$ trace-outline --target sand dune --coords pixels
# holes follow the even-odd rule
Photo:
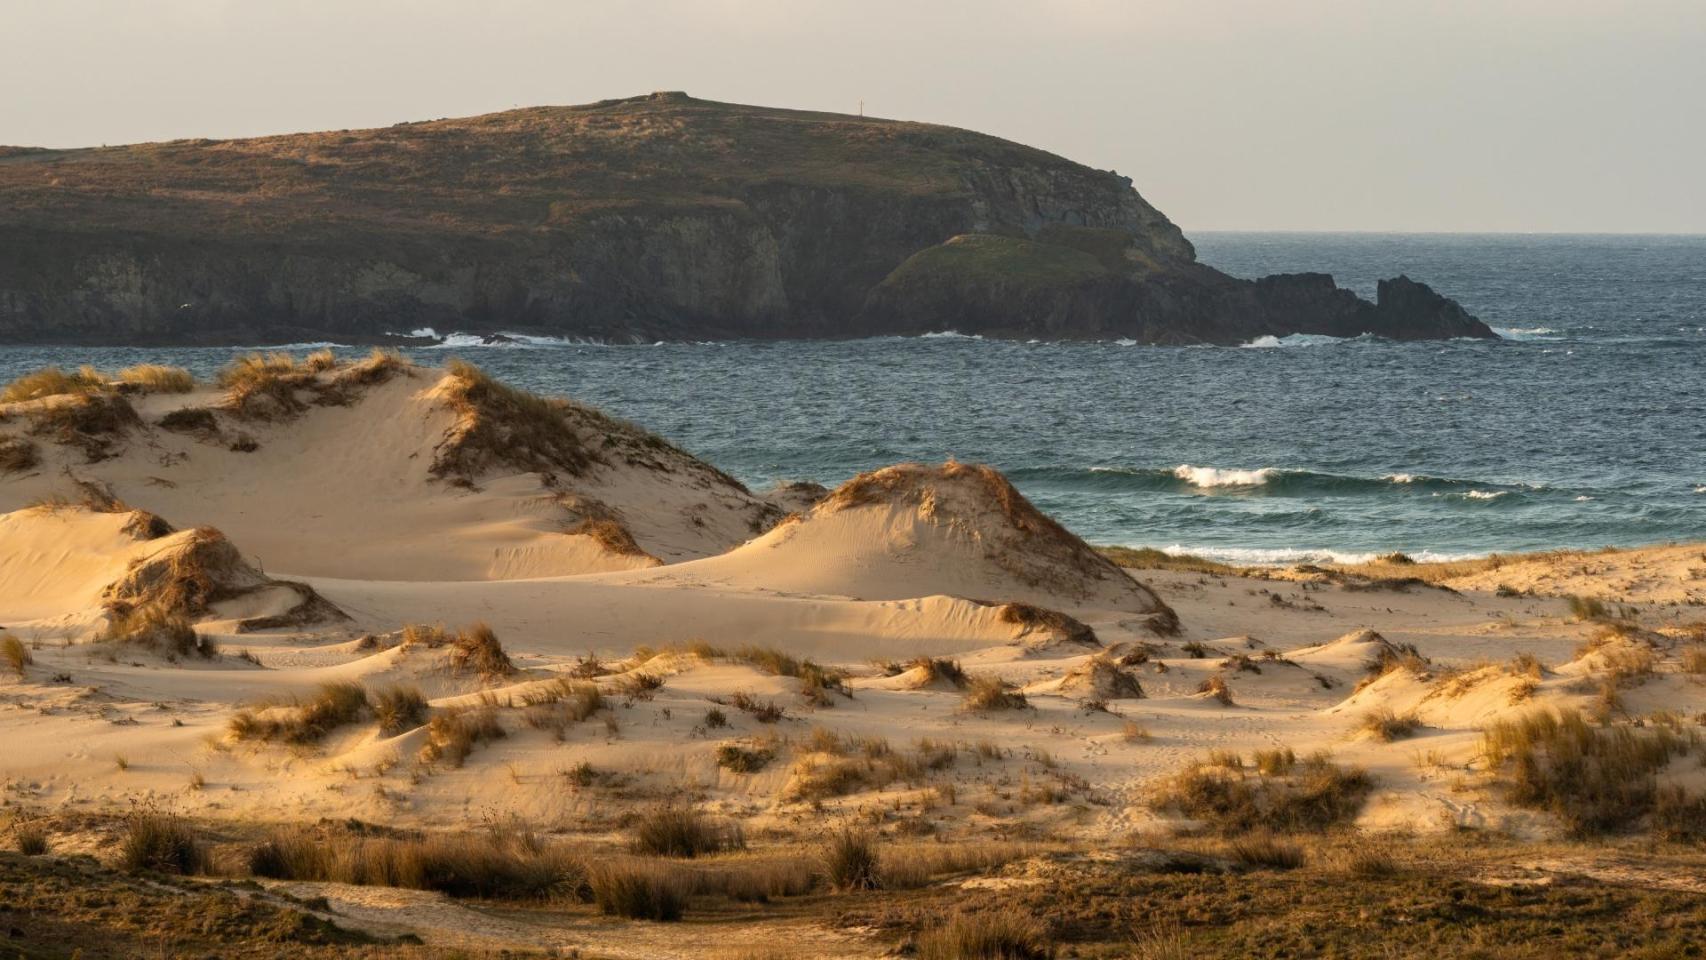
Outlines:
[[[462,367],[445,373],[380,360],[308,371],[254,389],[96,395],[100,414],[61,430],[53,410],[82,410],[73,396],[9,405],[0,443],[33,451],[0,485],[0,616],[30,660],[0,680],[0,773],[9,796],[34,807],[97,813],[147,797],[200,816],[237,820],[347,818],[442,828],[486,808],[560,830],[605,831],[639,806],[688,795],[759,830],[792,831],[826,816],[902,808],[939,831],[1001,831],[1102,840],[1193,822],[1156,801],[1160,788],[1216,751],[1252,759],[1259,750],[1321,751],[1372,778],[1355,823],[1420,831],[1497,825],[1528,836],[1556,835],[1558,822],[1510,803],[1480,758],[1483,728],[1539,710],[1581,709],[1622,725],[1706,712],[1700,547],[1538,556],[1388,577],[1301,569],[1230,574],[1117,568],[1030,505],[995,471],[972,465],[899,465],[854,478],[836,490],[780,490],[768,501],[644,431],[572,404],[529,399]],[[425,703],[389,730],[362,696],[325,728],[302,725],[326,683],[418,690]],[[451,762],[446,730],[477,715],[493,726]],[[1567,595],[1602,598],[1597,613]],[[1692,784],[1682,768],[1655,775]]]

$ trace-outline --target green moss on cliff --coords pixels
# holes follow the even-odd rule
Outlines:
[[[992,234],[963,234],[911,256],[884,281],[885,286],[905,287],[923,285],[934,288],[999,288],[1035,290],[1068,286],[1103,278],[1108,272],[1094,255],[1064,246]]]

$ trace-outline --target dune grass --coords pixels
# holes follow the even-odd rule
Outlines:
[[[27,647],[13,634],[0,634],[0,662],[4,662],[20,679],[24,678],[27,666],[33,662],[33,656]]]
[[[1538,710],[1519,718],[1491,723],[1482,734],[1481,750],[1508,800],[1516,805],[1551,812],[1572,836],[1583,837],[1629,831],[1644,826],[1666,835],[1706,837],[1706,803],[1663,787],[1657,775],[1673,762],[1689,756],[1706,759],[1700,733],[1663,725],[1593,725],[1579,710]]]
[[[1263,830],[1286,832],[1320,831],[1355,818],[1373,787],[1373,779],[1362,769],[1341,767],[1322,752],[1297,762],[1285,775],[1251,775],[1241,767],[1201,762],[1169,778],[1150,799],[1151,809],[1177,813],[1203,823],[1207,828],[1228,836]]]
[[[371,692],[367,695],[368,704],[379,724],[381,732],[388,736],[394,736],[419,726],[425,721],[428,711],[427,700],[418,688],[397,685]]]
[[[1390,707],[1382,706],[1373,709],[1363,714],[1358,723],[1358,729],[1383,742],[1390,742],[1410,736],[1423,725],[1415,712],[1398,715]]]
[[[229,720],[228,731],[239,740],[275,741],[293,744],[317,743],[338,727],[354,722],[368,711],[368,696],[362,685],[351,682],[335,682],[322,685],[311,698],[283,703],[276,703],[239,711]]]
[[[1046,925],[1025,913],[1011,910],[987,910],[976,912],[955,911],[944,921],[921,932],[917,939],[916,957],[920,960],[1049,960],[1056,955]]]
[[[498,831],[418,835],[372,836],[337,828],[322,830],[299,827],[279,829],[247,852],[247,869],[254,876],[291,880],[319,881],[440,891],[451,896],[520,900],[541,900],[570,895],[585,881],[586,871],[580,857],[527,835]]]
[[[658,856],[691,858],[707,854],[742,848],[745,842],[736,824],[715,821],[687,806],[666,803],[642,814],[634,826],[630,844],[636,853]]]
[[[963,709],[979,712],[1027,709],[1029,705],[1027,698],[1011,684],[998,676],[985,674],[972,677],[963,700]]]
[[[143,809],[126,818],[125,829],[118,848],[120,862],[124,868],[133,872],[151,872],[184,875],[193,875],[207,872],[210,862],[206,847],[184,819],[153,809]]]
[[[109,610],[108,624],[101,636],[101,641],[147,649],[168,657],[181,656],[213,657],[217,652],[217,643],[212,638],[198,635],[186,616],[158,603],[146,603],[138,606],[118,605]]]
[[[824,863],[829,882],[837,890],[872,890],[882,887],[878,843],[874,832],[861,827],[845,826],[831,833],[824,850]]]
[[[0,472],[15,473],[22,472],[36,467],[40,462],[40,448],[32,441],[24,437],[0,436]]]
[[[196,385],[195,379],[189,371],[181,367],[152,364],[139,364],[119,370],[115,378],[119,384],[144,393],[187,393],[193,391]]]
[[[50,850],[50,838],[45,826],[40,821],[16,821],[12,826],[12,830],[15,848],[22,856],[42,856]]]
[[[628,858],[615,858],[594,863],[587,872],[587,880],[594,902],[604,914],[632,919],[671,922],[680,920],[687,904],[687,897],[678,873],[667,865]]]
[[[75,371],[67,371],[57,366],[49,366],[20,376],[0,388],[0,403],[24,402],[53,396],[90,394],[104,389],[108,386],[107,378],[92,366],[84,366]]]
[[[487,706],[472,709],[454,708],[435,714],[428,723],[428,738],[419,753],[419,761],[428,765],[443,763],[456,768],[460,768],[478,744],[506,737],[506,732],[497,717],[495,709]]]

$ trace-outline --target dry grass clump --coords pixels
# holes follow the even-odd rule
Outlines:
[[[1092,628],[1065,613],[1025,603],[1011,602],[1001,605],[996,616],[1002,622],[1022,627],[1021,636],[1036,632],[1043,632],[1056,642],[1101,646],[1100,641]]]
[[[50,366],[22,375],[0,388],[0,403],[22,402],[60,395],[85,395],[105,389],[107,385],[106,377],[92,366],[84,366],[73,372],[69,372],[57,366]]]
[[[1095,547],[1098,552],[1120,567],[1128,569],[1177,571],[1231,576],[1239,574],[1240,568],[1193,555],[1185,554],[1174,555],[1154,548],[1134,548],[1118,546]]]
[[[963,708],[974,711],[1015,710],[1029,708],[1028,698],[1013,685],[996,675],[979,675],[971,680],[963,701]]]
[[[216,373],[216,383],[227,391],[226,405],[237,417],[263,420],[298,414],[307,409],[307,405],[298,397],[298,391],[312,384],[318,371],[300,363],[289,353],[274,352],[266,354],[253,353],[235,358]]]
[[[33,662],[32,654],[19,638],[9,633],[0,634],[0,662],[4,662],[21,680],[25,675],[27,666]]]
[[[22,856],[41,856],[48,852],[50,845],[49,835],[44,825],[38,821],[20,821],[12,823],[12,831],[16,849]]]
[[[58,444],[80,449],[88,463],[96,463],[111,456],[115,444],[141,423],[140,418],[127,400],[121,396],[102,394],[85,394],[71,401],[31,410],[26,414],[30,424],[28,431],[31,435],[45,437]]]
[[[879,851],[875,834],[867,829],[851,826],[845,826],[832,833],[824,850],[825,870],[830,883],[836,890],[872,890],[882,887]]]
[[[1039,849],[1037,845],[1023,842],[994,840],[968,841],[953,842],[930,841],[886,844],[882,848],[879,875],[882,887],[890,890],[913,889],[925,886],[938,877],[967,873],[983,873],[1011,862],[1035,855]]]
[[[449,659],[452,668],[459,672],[477,674],[482,680],[487,682],[504,677],[513,672],[514,666],[492,629],[483,622],[476,622],[461,629],[451,644]]]
[[[730,696],[729,704],[746,713],[759,723],[776,723],[785,718],[785,710],[773,701],[761,701],[752,693],[738,691]]]
[[[566,400],[542,397],[506,386],[472,364],[453,358],[446,366],[447,374],[442,393],[448,405],[459,414],[458,422],[438,449],[431,471],[434,476],[471,481],[495,463],[505,463],[528,471],[578,476],[603,459],[568,422],[572,405]]]
[[[489,625],[477,620],[451,635],[442,625],[406,624],[402,630],[401,644],[406,647],[419,645],[432,649],[449,646],[448,660],[452,669],[460,673],[474,673],[484,682],[490,682],[507,676],[514,672],[513,664]]]
[[[679,875],[667,865],[639,860],[618,858],[594,863],[587,872],[587,882],[595,902],[603,914],[631,919],[671,922],[681,920],[688,899]]]
[[[644,813],[635,824],[631,844],[635,852],[649,855],[688,858],[744,847],[744,840],[736,824],[715,822],[689,807],[676,805],[662,805]]]
[[[119,860],[125,869],[135,872],[147,871],[183,875],[192,875],[206,872],[210,863],[207,851],[186,822],[176,816],[148,809],[135,812],[127,818],[124,834],[119,843]]]
[[[1683,672],[1695,675],[1706,674],[1706,645],[1694,645],[1684,649],[1680,654],[1680,666]]]
[[[419,726],[425,721],[428,711],[427,699],[418,688],[397,685],[369,693],[367,699],[382,733],[388,736],[394,736]]]
[[[109,623],[99,638],[103,641],[148,649],[169,657],[193,655],[211,659],[217,652],[216,640],[196,633],[187,617],[160,606],[150,604],[136,607],[114,607],[109,610]]]
[[[0,472],[16,473],[32,469],[41,463],[39,449],[35,443],[23,437],[4,436],[0,438]]]
[[[1660,786],[1656,775],[1674,761],[1690,755],[1706,757],[1699,734],[1660,724],[1637,727],[1627,725],[1593,726],[1579,710],[1540,711],[1512,720],[1491,723],[1483,733],[1481,749],[1511,803],[1554,813],[1574,837],[1625,831],[1646,822],[1649,827],[1676,835],[1706,836],[1706,803]]]
[[[1397,714],[1389,707],[1383,706],[1371,710],[1361,716],[1357,728],[1382,742],[1391,742],[1411,736],[1422,724],[1420,718],[1413,712],[1402,715]]]
[[[1171,778],[1149,801],[1153,810],[1174,812],[1198,821],[1226,836],[1261,830],[1288,832],[1318,831],[1355,818],[1373,787],[1373,779],[1362,769],[1339,767],[1324,753],[1305,758],[1285,776],[1250,775],[1245,769],[1212,764],[1198,764]]]
[[[719,767],[741,774],[751,774],[763,770],[775,757],[775,749],[766,746],[746,747],[735,744],[723,744],[718,747],[716,753],[716,761]]]
[[[139,364],[119,370],[117,379],[122,389],[126,387],[144,393],[188,393],[195,389],[195,380],[188,370],[179,367],[150,364]]]
[[[1610,619],[1612,615],[1609,607],[1605,602],[1597,598],[1578,595],[1570,595],[1567,599],[1569,611],[1575,619],[1582,621],[1597,621]]]
[[[478,833],[413,836],[371,836],[364,830],[333,828],[323,832],[304,828],[278,830],[248,851],[247,866],[252,875],[276,879],[331,882],[441,891],[451,896],[527,900],[539,900],[572,893],[583,884],[586,872],[578,856],[544,843],[527,831],[490,830]]]
[[[917,960],[1051,960],[1055,953],[1045,924],[1022,912],[1008,910],[992,911],[971,913],[957,911],[944,922],[921,933],[917,940]]]
[[[451,709],[433,716],[428,725],[428,737],[419,754],[420,763],[431,765],[444,762],[453,767],[460,768],[478,743],[504,738],[506,732],[498,720],[494,709],[488,706],[474,709]]]
[[[580,535],[590,537],[609,553],[620,556],[651,557],[650,553],[640,546],[626,526],[612,518],[587,518],[564,530],[565,535]]]
[[[353,682],[335,682],[322,685],[312,697],[305,701],[299,699],[287,704],[272,704],[240,711],[229,720],[228,729],[236,739],[306,744],[318,742],[336,728],[357,721],[368,708],[367,693],[361,685]]]
[[[1231,839],[1227,844],[1227,852],[1236,861],[1250,866],[1283,870],[1297,869],[1303,865],[1306,859],[1303,847],[1296,842],[1269,832],[1259,831]]]
[[[948,658],[917,657],[905,664],[905,669],[918,671],[919,677],[916,686],[920,688],[943,685],[956,689],[964,689],[971,681],[958,661]]]
[[[1197,693],[1206,694],[1221,705],[1229,707],[1234,705],[1234,700],[1230,688],[1223,677],[1217,674],[1208,677],[1199,684]]]
[[[414,365],[397,350],[375,347],[365,359],[347,365],[337,377],[338,384],[371,385],[384,382],[399,374],[413,375]]]
[[[526,708],[523,714],[524,721],[532,728],[550,730],[559,741],[566,739],[568,727],[584,721],[606,706],[604,696],[596,684],[564,677],[560,677],[541,688],[536,688],[523,693],[521,698]]]
[[[800,695],[806,702],[818,706],[830,706],[834,702],[830,695],[834,693],[847,697],[852,695],[841,672],[827,669],[809,659],[797,658],[775,649],[748,645],[728,654],[732,659],[746,663],[773,675],[793,677],[800,681]]]
[[[774,898],[803,895],[817,888],[822,872],[822,865],[815,858],[793,854],[755,854],[735,853],[689,863],[678,862],[667,865],[689,894],[695,896],[721,896],[743,903],[765,903]]]

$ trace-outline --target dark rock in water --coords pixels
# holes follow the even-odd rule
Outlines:
[[[1239,280],[1201,264],[1180,230],[1133,189],[1129,179],[997,138],[934,125],[716,103],[668,93],[575,107],[540,108],[377,129],[228,141],[186,141],[84,150],[0,149],[0,341],[135,343],[413,342],[399,331],[518,332],[615,340],[848,337],[947,330],[1020,338],[1127,338],[1156,343],[1234,343],[1289,333],[1374,334],[1403,339],[1494,335],[1456,304],[1405,278],[1383,282],[1378,305],[1366,303],[1319,273]]]

